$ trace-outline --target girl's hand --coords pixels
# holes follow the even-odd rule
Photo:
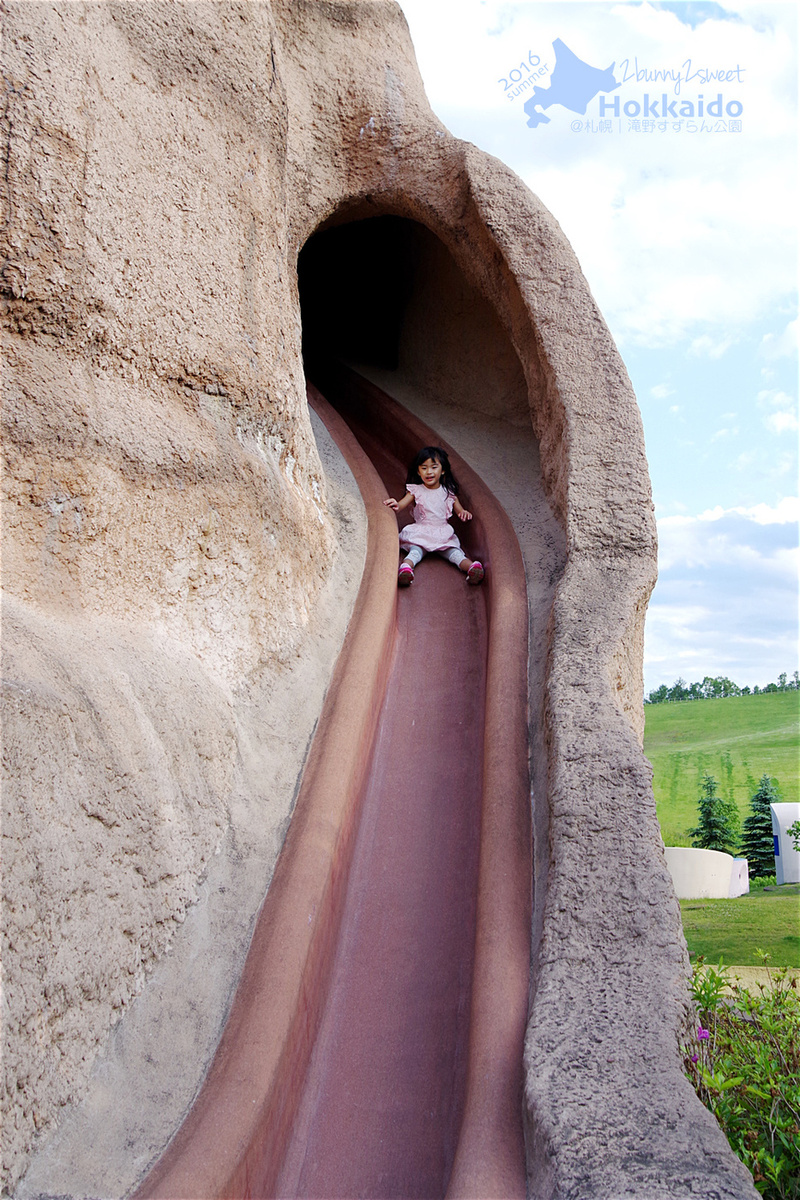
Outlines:
[[[407,508],[415,503],[413,494],[408,492],[400,502],[391,497],[384,500],[384,505],[390,507],[396,512],[404,511]]]
[[[463,521],[470,521],[474,515],[471,512],[465,509],[461,508],[456,515]]]

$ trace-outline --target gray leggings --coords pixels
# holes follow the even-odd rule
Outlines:
[[[434,552],[441,555],[454,565],[458,566],[467,556],[460,547],[453,547],[441,550]],[[405,558],[409,559],[415,567],[416,567],[427,552],[420,547],[415,545],[409,546],[400,546]]]

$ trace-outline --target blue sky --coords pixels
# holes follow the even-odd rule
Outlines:
[[[548,206],[569,238],[628,368],[642,412],[659,529],[659,579],[649,610],[645,654],[645,687],[723,673],[742,685],[763,685],[798,666],[797,609],[798,538],[797,185],[797,6],[790,3],[608,3],[603,0],[503,3],[498,0],[401,0],[431,106],[450,131],[504,160]],[[547,90],[580,108],[576,93],[564,88],[565,58],[554,81],[556,39],[588,66],[611,73],[617,87],[591,97],[584,113],[550,101]]]

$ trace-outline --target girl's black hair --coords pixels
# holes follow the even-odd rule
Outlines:
[[[421,484],[422,480],[419,474],[419,466],[429,458],[439,462],[442,467],[441,485],[453,496],[459,496],[459,485],[453,473],[447,453],[441,447],[433,446],[428,446],[422,448],[416,455],[409,468],[406,483],[411,484]]]

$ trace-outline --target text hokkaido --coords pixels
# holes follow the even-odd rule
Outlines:
[[[733,118],[739,117],[743,111],[743,104],[737,100],[724,101],[722,93],[718,93],[715,99],[706,102],[701,94],[695,101],[670,99],[665,92],[659,97],[652,97],[646,92],[641,100],[628,100],[622,103],[618,95],[611,100],[599,96],[600,109],[599,116],[621,116],[666,119],[714,117],[719,118],[726,116]]]

